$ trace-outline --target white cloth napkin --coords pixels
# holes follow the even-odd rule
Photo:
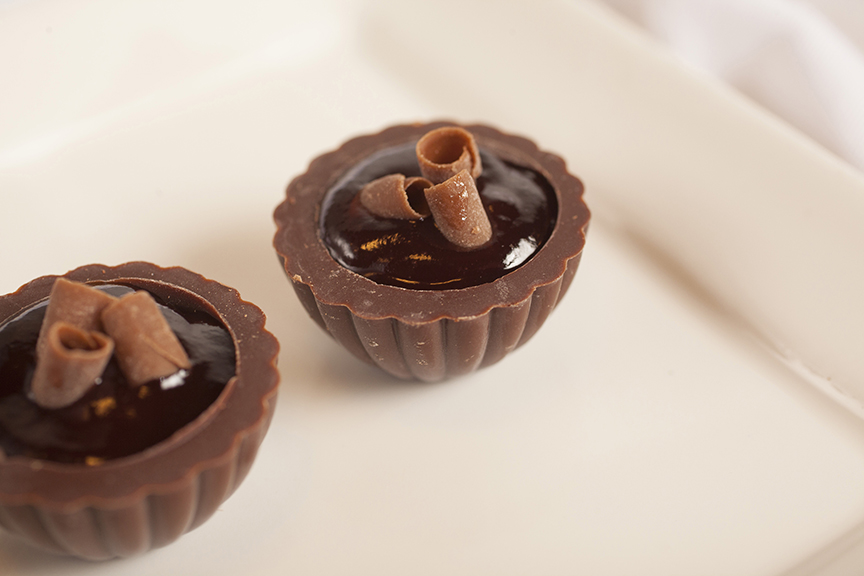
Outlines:
[[[610,5],[643,26],[687,61],[719,77],[792,124],[858,168],[864,170],[864,2],[860,0],[604,0]]]

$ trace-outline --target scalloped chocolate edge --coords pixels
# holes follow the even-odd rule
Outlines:
[[[265,316],[257,306],[241,299],[237,291],[182,268],[162,268],[146,262],[132,262],[113,267],[95,264],[78,268],[62,275],[70,279],[95,283],[124,281],[140,287],[158,285],[175,292],[171,297],[205,303],[228,329],[234,341],[237,358],[237,374],[213,404],[195,420],[164,441],[140,453],[108,462],[98,467],[56,463],[17,456],[0,459],[0,526],[48,550],[94,560],[135,555],[167,544],[204,522],[240,484],[250,469],[273,417],[279,380],[276,364],[280,345],[265,328]],[[0,297],[0,324],[47,297],[56,275],[37,278],[11,294]],[[234,434],[226,435],[222,430],[229,418],[236,418]]]
[[[480,368],[492,365],[526,342],[536,333],[565,294],[575,274],[581,254],[568,261],[566,272],[554,282],[538,287],[527,299],[513,305],[495,306],[484,314],[472,318],[456,320],[447,318],[419,324],[406,323],[393,318],[369,319],[353,314],[348,306],[331,306],[316,300],[310,288],[302,282],[291,281],[296,293],[310,317],[358,359],[374,365],[399,378],[434,381],[466,374]]]
[[[236,489],[249,471],[268,427],[273,411],[269,409],[266,421],[244,436],[237,448],[229,452],[230,459],[222,463],[202,466],[200,470],[169,491],[151,491],[120,508],[106,506],[88,506],[69,511],[55,510],[51,507],[36,504],[0,505],[0,527],[13,534],[22,536],[38,547],[54,553],[66,554],[89,560],[105,560],[113,558],[135,556],[171,543],[187,532],[203,524]]]
[[[502,296],[511,305],[523,301],[538,287],[556,281],[567,270],[567,262],[582,252],[590,213],[582,198],[585,189],[580,180],[568,172],[562,157],[540,150],[535,143],[523,137],[506,134],[486,125],[470,125],[462,126],[474,134],[479,146],[492,151],[504,158],[538,170],[553,185],[558,201],[558,217],[554,231],[537,254],[517,269],[491,282],[458,290],[422,291],[379,284],[345,268],[332,259],[319,237],[318,228],[320,202],[326,192],[344,172],[369,155],[386,148],[412,141],[427,131],[438,127],[459,124],[442,121],[431,123],[393,126],[375,134],[353,138],[335,150],[315,158],[306,172],[296,177],[287,187],[285,200],[273,211],[277,228],[273,242],[289,278],[308,285],[318,301],[329,305],[346,306],[355,314],[364,318],[394,317],[409,323],[423,323],[445,318],[457,320],[481,316],[497,304],[477,304],[478,300],[501,300]],[[553,269],[541,270],[543,259],[561,263]],[[388,313],[373,310],[381,302],[387,302]],[[402,301],[394,306],[393,298]]]
[[[583,200],[584,187],[579,179],[567,172],[565,161],[557,155],[540,150],[533,141],[482,125],[462,126],[475,135],[479,146],[506,159],[539,170],[554,187],[558,203],[558,217],[552,235],[534,257],[519,268],[491,282],[458,290],[420,291],[378,284],[345,268],[332,259],[318,236],[319,205],[325,193],[343,173],[371,153],[417,139],[429,130],[458,123],[443,121],[431,123],[393,126],[375,134],[350,139],[339,148],[314,159],[306,172],[289,183],[285,199],[273,213],[278,228],[273,241],[286,273],[309,316],[354,355],[398,377],[432,381],[467,373],[495,362],[532,337],[569,288],[580,259],[591,214]]]

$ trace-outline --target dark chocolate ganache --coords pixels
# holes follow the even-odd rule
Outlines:
[[[137,453],[164,440],[193,420],[215,401],[235,372],[235,350],[231,336],[218,320],[205,312],[193,310],[174,310],[164,305],[157,294],[152,294],[165,318],[189,355],[192,368],[134,387],[129,386],[113,356],[100,379],[81,399],[62,409],[43,409],[28,398],[29,385],[35,368],[35,346],[48,301],[39,302],[0,327],[0,446],[7,456],[22,456],[59,462],[98,465],[104,461]],[[117,297],[133,291],[130,287],[118,285],[95,286]]]
[[[418,220],[387,219],[372,214],[360,203],[358,193],[365,184],[388,174],[401,173],[407,177],[420,176],[414,142],[377,152],[351,169],[327,192],[323,201],[320,222],[320,235],[331,256],[343,266],[380,284],[423,290],[458,289],[491,282],[525,263],[540,249],[553,230],[557,214],[557,204],[554,189],[542,174],[532,169],[511,163],[481,149],[482,173],[475,182],[492,227],[492,240],[475,250],[464,250],[450,243],[437,229],[431,216]]]

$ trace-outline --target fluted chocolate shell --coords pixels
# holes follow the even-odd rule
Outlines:
[[[135,455],[107,461],[98,466],[59,463],[19,456],[4,457],[0,452],[0,527],[50,551],[95,560],[136,555],[169,543],[206,521],[243,481],[254,460],[274,412],[279,376],[275,366],[279,343],[264,329],[265,317],[259,308],[241,299],[237,291],[182,268],[162,268],[146,262],[133,262],[114,267],[87,265],[64,274],[67,279],[90,283],[120,283],[151,292],[170,305],[203,310],[221,321],[233,339],[236,355],[236,373],[213,404],[197,418],[165,440]],[[14,293],[0,297],[0,324],[48,296],[56,276],[46,276],[33,280]]]
[[[393,126],[377,134],[353,138],[334,151],[314,159],[306,172],[289,183],[285,199],[274,212],[277,229],[273,243],[297,294],[311,318],[356,356],[400,378],[434,381],[471,372],[475,369],[493,364],[533,336],[568,289],[580,260],[590,213],[583,200],[583,184],[567,170],[561,157],[539,150],[532,141],[482,125],[462,126],[474,135],[479,147],[507,161],[536,170],[553,186],[557,202],[557,219],[550,237],[529,261],[494,281],[466,288],[446,290],[416,290],[379,284],[340,265],[331,256],[319,237],[319,222],[322,199],[339,178],[360,161],[381,150],[416,141],[432,129],[456,124],[449,122]]]

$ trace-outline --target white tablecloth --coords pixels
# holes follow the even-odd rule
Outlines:
[[[864,169],[864,24],[864,1],[851,0],[604,0],[609,4],[641,25],[690,63],[721,78],[803,131],[829,149],[860,169]]]

